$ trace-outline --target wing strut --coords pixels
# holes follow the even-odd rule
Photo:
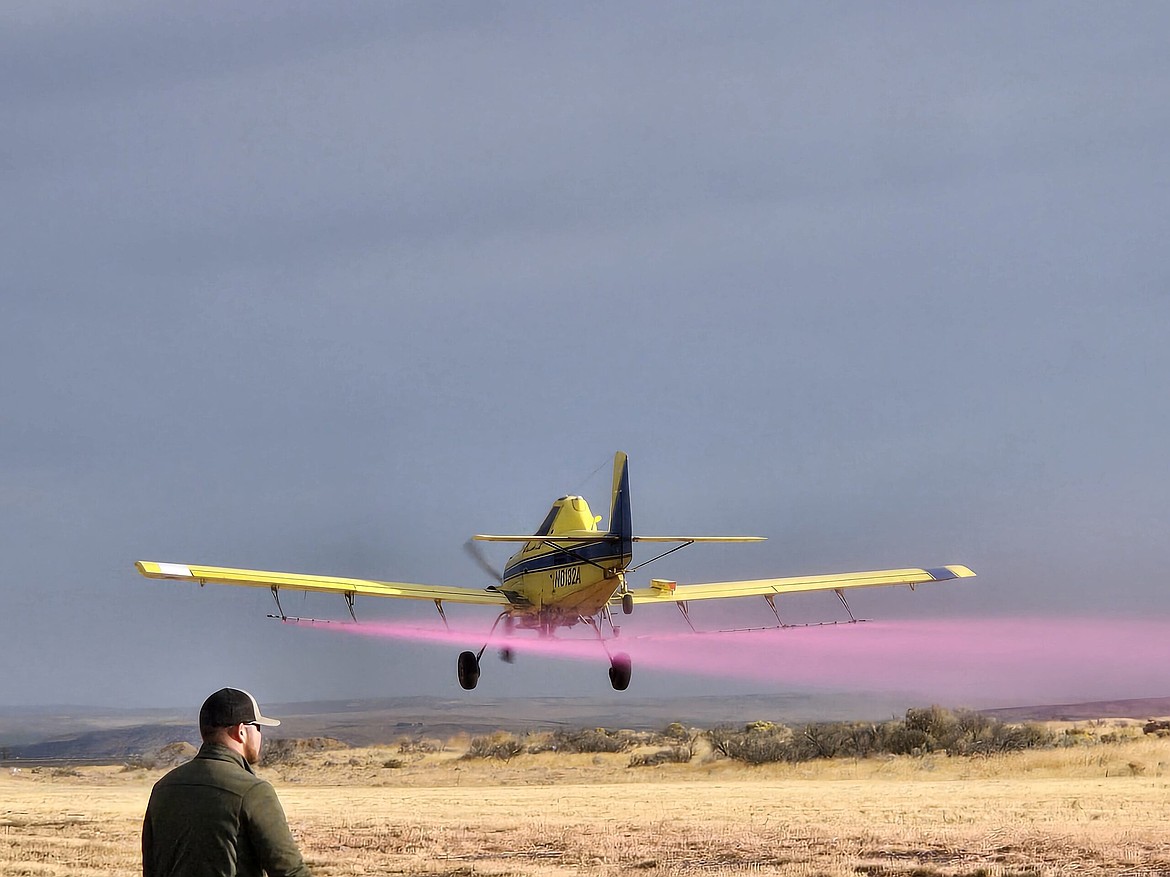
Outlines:
[[[857,620],[853,615],[842,589],[835,589],[835,591],[850,617],[850,622],[856,622]]]
[[[639,569],[655,561],[663,558],[690,545],[694,544],[694,540],[688,540],[672,548],[633,567],[629,567],[626,571],[631,573],[635,572]]]
[[[271,592],[273,596],[277,606],[280,619],[284,622],[288,620],[287,616],[282,607],[280,602],[278,589],[274,584],[271,588]]]
[[[788,626],[783,621],[779,614],[778,610],[775,604],[775,595],[771,594],[764,594],[765,598],[781,628],[784,628]]]

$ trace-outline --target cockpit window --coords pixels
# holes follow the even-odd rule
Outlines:
[[[540,536],[549,535],[551,528],[559,510],[559,505],[554,505],[550,510],[548,514],[534,534]]]

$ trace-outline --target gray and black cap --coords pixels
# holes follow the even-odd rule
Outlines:
[[[263,716],[255,699],[251,694],[241,689],[223,688],[209,696],[200,708],[199,725],[204,728],[227,727],[243,723],[271,726],[279,726],[281,721]]]

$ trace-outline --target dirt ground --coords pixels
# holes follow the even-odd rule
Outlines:
[[[313,873],[322,877],[381,874],[474,875],[597,875],[760,874],[808,877],[970,875],[1170,875],[1170,739],[1132,735],[1115,742],[980,758],[953,758],[937,755],[747,767],[701,751],[691,763],[631,768],[631,753],[521,755],[507,762],[463,759],[463,741],[453,741],[441,752],[405,754],[393,747],[317,752],[259,771],[275,784]],[[114,767],[11,769],[0,775],[0,877],[105,877],[139,874],[139,826],[151,785],[163,771]]]

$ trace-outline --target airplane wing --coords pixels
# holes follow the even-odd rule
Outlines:
[[[199,582],[200,586],[208,583],[325,593],[414,599],[472,604],[505,606],[511,603],[502,591],[493,590],[370,580],[279,572],[144,561],[138,561],[134,564],[140,573],[148,578]]]
[[[671,602],[750,596],[765,596],[814,591],[839,591],[852,588],[903,585],[914,586],[921,583],[943,581],[976,576],[972,570],[962,564],[934,568],[911,568],[810,576],[692,584],[679,584],[664,580],[653,580],[651,587],[629,590],[635,604]]]

